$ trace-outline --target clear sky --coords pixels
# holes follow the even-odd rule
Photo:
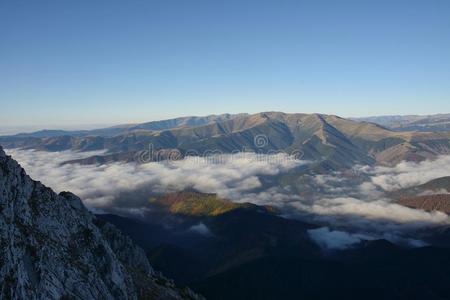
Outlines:
[[[39,1],[1,0],[0,5],[0,126],[34,126],[137,122],[187,115],[269,111],[332,113],[346,117],[388,114],[415,114],[450,113],[450,0],[332,0],[286,1],[206,0],[116,1],[72,0]]]

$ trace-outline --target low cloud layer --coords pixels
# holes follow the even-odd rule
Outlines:
[[[353,198],[335,198],[331,199],[321,199],[311,205],[310,210],[318,215],[322,215],[345,216],[350,215],[370,221],[387,221],[394,220],[398,225],[411,223],[415,224],[424,223],[432,223],[439,224],[448,221],[448,216],[444,213],[438,211],[427,213],[421,210],[413,209],[394,203],[390,203],[388,199],[383,199],[372,201],[365,201]]]
[[[58,191],[69,190],[80,196],[90,209],[108,210],[113,207],[117,211],[126,211],[138,214],[145,210],[149,196],[153,193],[163,193],[191,188],[204,192],[218,193],[222,197],[238,202],[250,202],[262,205],[272,205],[280,208],[283,214],[289,217],[300,218],[321,226],[320,230],[310,232],[310,236],[323,247],[341,249],[357,243],[363,239],[385,238],[391,241],[404,243],[417,246],[424,243],[414,238],[417,232],[428,227],[450,224],[449,216],[440,212],[429,212],[408,208],[395,203],[387,197],[387,192],[424,183],[432,179],[450,175],[450,156],[444,156],[432,161],[417,163],[404,162],[392,168],[380,167],[357,166],[351,173],[332,173],[325,175],[297,174],[303,180],[282,184],[279,178],[307,162],[293,160],[282,154],[273,157],[249,154],[243,155],[239,154],[222,156],[218,164],[202,158],[192,157],[179,161],[141,164],[127,163],[115,163],[104,165],[86,165],[70,164],[60,165],[64,161],[86,157],[99,153],[54,152],[10,149],[6,152],[19,162],[31,176]]]
[[[211,237],[212,235],[212,234],[208,227],[203,223],[201,223],[191,226],[189,230],[193,232],[195,232],[202,235],[207,237]]]
[[[340,230],[332,230],[328,227],[322,227],[320,228],[308,230],[308,234],[312,240],[318,244],[323,250],[342,250],[356,246],[364,242],[382,238],[395,243],[399,243],[413,247],[422,247],[428,245],[424,242],[413,238],[406,238],[387,232],[384,235],[375,237],[369,234],[356,233],[352,233]]]
[[[186,188],[193,188],[203,192],[213,192],[225,197],[232,198],[233,195],[242,195],[249,191],[263,187],[258,176],[272,176],[287,171],[305,163],[300,161],[291,159],[286,155],[280,154],[270,157],[264,157],[260,155],[246,154],[224,155],[219,162],[215,163],[206,158],[190,157],[184,160],[168,162],[157,162],[144,164],[126,163],[116,163],[104,165],[60,164],[68,160],[91,156],[98,153],[89,152],[79,153],[69,151],[57,152],[48,152],[29,150],[10,149],[6,152],[19,162],[31,177],[38,180],[58,191],[68,190],[80,196],[88,207],[99,208],[105,208],[114,205],[119,195],[140,189],[157,193],[162,193],[182,190]]]
[[[352,234],[347,232],[335,230],[331,230],[327,227],[322,227],[320,228],[308,230],[308,233],[312,240],[313,240],[320,246],[325,249],[335,249],[340,250],[348,248],[365,240],[372,240],[373,238],[367,235],[359,234]]]
[[[373,184],[382,188],[387,191],[392,191],[425,183],[433,179],[450,175],[450,156],[442,156],[432,161],[425,161],[417,163],[411,162],[402,162],[394,167],[376,167],[372,168],[368,167],[362,167],[358,169],[362,172],[370,174],[372,176],[371,180]]]

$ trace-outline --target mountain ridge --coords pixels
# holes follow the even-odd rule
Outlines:
[[[131,161],[139,152],[148,150],[150,144],[155,150],[178,151],[181,157],[190,152],[200,156],[207,151],[214,151],[224,153],[247,150],[263,153],[274,151],[283,151],[289,153],[299,150],[303,155],[303,159],[319,161],[338,167],[348,167],[354,164],[378,164],[393,165],[403,160],[419,161],[450,153],[450,132],[406,132],[394,131],[371,122],[358,122],[333,115],[317,114],[289,114],[281,112],[264,112],[255,114],[228,115],[203,119],[200,125],[194,122],[187,126],[180,126],[158,131],[146,130],[131,131],[113,136],[63,136],[39,138],[33,137],[0,137],[0,144],[9,148],[20,148],[50,151],[72,150],[79,151],[105,150],[103,157],[71,161],[81,163],[100,163],[104,161]],[[254,141],[263,136],[262,144],[257,145]]]

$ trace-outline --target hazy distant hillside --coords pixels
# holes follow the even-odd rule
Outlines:
[[[222,114],[220,115],[210,115],[202,117],[193,116],[189,117],[184,117],[136,124],[125,124],[104,128],[88,130],[44,130],[28,133],[20,133],[8,137],[23,138],[46,138],[62,136],[107,136],[105,137],[137,131],[144,130],[157,131],[171,129],[179,127],[188,127],[204,125],[209,123],[222,121],[231,119],[238,116],[244,115],[246,114],[239,114],[235,115],[231,114]]]
[[[81,136],[61,135],[49,137],[18,136],[0,137],[0,144],[8,148],[16,147],[52,151],[58,151],[71,149],[76,151],[107,150],[106,155],[84,159],[81,163],[101,163],[111,161],[126,161],[133,160],[138,152],[147,149],[151,144],[154,149],[177,150],[183,155],[188,152],[200,155],[207,151],[219,151],[225,153],[236,151],[249,150],[266,153],[272,150],[300,153],[303,159],[321,162],[329,168],[349,167],[356,163],[365,164],[394,164],[403,160],[418,161],[450,153],[450,132],[403,132],[393,131],[372,123],[355,121],[332,115],[310,114],[288,114],[280,112],[267,112],[250,115],[223,115],[200,118],[196,117],[182,118],[148,123],[126,127],[115,127],[105,130],[120,130],[125,132],[113,136],[95,135],[96,131],[90,131],[89,136]]]
[[[437,114],[435,115],[423,115],[425,116],[417,115],[393,116],[378,116],[362,118],[355,118],[355,120],[360,121],[372,122],[389,128],[394,130],[401,131],[422,131],[427,132],[446,131],[450,131],[450,114]]]

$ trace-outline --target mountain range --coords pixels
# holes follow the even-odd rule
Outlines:
[[[401,161],[419,161],[450,153],[450,132],[395,131],[374,123],[347,119],[332,115],[314,114],[290,114],[279,112],[265,112],[250,115],[246,114],[180,118],[134,125],[126,125],[81,132],[48,131],[0,137],[0,144],[7,148],[20,148],[50,151],[60,151],[64,150],[85,151],[104,150],[101,154],[68,163],[94,164],[118,161],[133,161],[150,147],[157,152],[157,157],[151,156],[148,160],[166,159],[172,155],[178,158],[187,155],[202,155],[213,152],[228,153],[239,151],[254,151],[260,153],[268,153],[275,151],[301,154],[302,159],[316,161],[323,169],[335,169],[344,168],[357,164],[370,164],[393,165]]]

